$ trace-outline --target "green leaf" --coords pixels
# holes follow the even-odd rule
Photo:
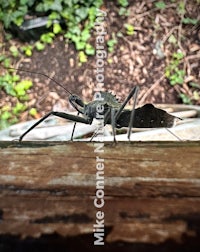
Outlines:
[[[55,11],[59,12],[62,11],[62,6],[60,2],[61,1],[54,1],[51,5],[50,3],[48,8]]]
[[[19,55],[19,52],[16,46],[12,45],[14,46],[9,47],[11,48],[9,49],[13,56],[16,57]]]
[[[117,40],[115,39],[111,39],[107,41],[108,51],[111,52],[115,49],[114,48],[115,44],[117,44]]]
[[[20,80],[20,76],[15,74],[16,75],[12,75],[12,81],[15,82],[19,81]]]
[[[45,43],[51,44],[53,41],[53,37],[55,36],[54,33],[49,32],[49,33],[42,34],[40,38],[41,41]]]
[[[37,115],[37,111],[36,108],[31,108],[29,112],[30,115],[34,117]]]
[[[160,2],[155,3],[155,6],[159,9],[165,9],[166,8],[166,4],[162,1],[158,1]]]
[[[76,50],[83,50],[85,48],[86,44],[84,41],[74,41],[75,43]]]
[[[14,89],[15,89],[15,90],[17,94],[18,97],[23,96],[25,95],[27,90],[31,88],[29,87],[32,87],[32,81],[28,80],[23,80],[17,84]]]
[[[32,51],[33,47],[30,45],[25,46],[21,47],[22,51],[26,54],[25,55],[30,57],[32,55]]]
[[[180,15],[184,15],[185,13],[185,5],[184,1],[180,1],[178,5],[177,10]]]
[[[183,24],[189,24],[196,25],[198,22],[198,20],[196,19],[187,18],[183,18],[182,21]]]
[[[0,62],[4,61],[6,59],[6,55],[2,55],[4,54],[0,55]]]
[[[17,17],[14,21],[14,23],[18,26],[22,25],[23,21],[24,21],[23,17]]]
[[[95,49],[92,45],[88,44],[86,44],[85,51],[87,55],[95,55]]]
[[[12,84],[8,84],[4,86],[4,88],[7,94],[12,96],[16,96],[16,93]]]
[[[84,29],[81,33],[81,40],[86,42],[90,37],[90,33],[88,29]]]
[[[29,47],[25,52],[26,55],[30,57],[32,55],[32,51]]]
[[[60,33],[62,30],[61,26],[59,25],[61,24],[55,23],[53,25],[53,33],[56,34]]]
[[[170,77],[169,75],[170,83],[172,86],[173,86],[177,84],[183,84],[184,80],[185,74],[184,70],[180,70],[177,68],[173,74],[171,73]]]
[[[179,60],[183,59],[184,58],[184,54],[181,52],[177,52],[173,53],[173,58]]]
[[[35,46],[38,51],[40,51],[44,50],[45,46],[44,44],[39,41],[37,42],[36,42]]]
[[[190,86],[195,88],[200,89],[200,84],[193,82],[189,82],[189,84]]]
[[[187,104],[191,105],[192,103],[190,97],[183,93],[182,93],[179,95],[182,100],[183,103],[186,104]]]
[[[177,42],[177,41],[176,37],[172,34],[171,36],[170,34],[169,40],[168,38],[169,43],[176,44]]]
[[[80,51],[79,54],[79,60],[82,64],[83,63],[87,62],[87,57],[83,51]]]
[[[20,4],[22,5],[26,5],[27,4],[29,0],[20,0]]]
[[[88,13],[88,17],[90,21],[92,21],[96,18],[96,14],[97,12],[95,7],[91,7],[90,9],[89,7]]]
[[[2,113],[1,116],[2,121],[3,120],[7,120],[11,118],[12,114],[10,112],[6,111]]]
[[[129,4],[130,3],[126,0],[118,0],[118,4],[123,7],[127,7]]]
[[[128,10],[126,7],[120,7],[119,11],[119,15],[122,16],[129,16],[130,14],[129,8]]]
[[[20,113],[26,109],[26,106],[23,104],[19,102],[18,102],[14,108],[13,108],[12,112],[16,115]]]
[[[197,93],[196,89],[193,93],[193,99],[197,101],[199,101],[200,100],[200,96],[198,91]]]
[[[48,19],[52,20],[56,20],[60,19],[60,15],[56,12],[52,12],[48,17]]]
[[[127,23],[125,24],[124,25],[126,29],[126,33],[129,35],[133,35],[134,33],[134,26],[130,24]]]
[[[6,58],[4,61],[4,65],[5,67],[9,67],[11,63],[11,59],[10,58]]]
[[[85,7],[81,7],[75,10],[75,14],[80,18],[80,21],[86,19],[86,18],[88,15],[88,8]]]

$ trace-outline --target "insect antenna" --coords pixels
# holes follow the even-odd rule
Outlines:
[[[64,87],[64,86],[54,79],[47,75],[43,73],[37,72],[32,71],[19,68],[8,67],[5,69],[11,69],[19,71],[28,72],[28,73],[37,74],[45,77],[49,79],[64,89],[66,92],[67,93],[71,95],[73,94]]]

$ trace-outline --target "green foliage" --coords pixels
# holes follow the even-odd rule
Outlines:
[[[181,99],[184,104],[193,104],[193,102],[198,102],[200,99],[200,85],[197,83],[193,82],[189,82],[188,84],[190,88],[190,91],[192,91],[192,95],[188,95],[184,93],[182,93],[179,95]]]
[[[184,1],[180,1],[178,4],[177,9],[177,11],[180,16],[185,14],[186,10],[185,9],[185,5]]]
[[[11,74],[12,73],[7,73],[1,76],[0,77],[0,88],[4,90],[7,94],[13,96],[17,96],[16,92],[15,91],[15,85],[17,81],[19,81],[20,78],[19,75]]]
[[[191,82],[190,81],[189,86],[200,90],[200,84],[193,82]]]
[[[127,0],[118,0],[118,4],[123,7],[128,7],[129,3]]]
[[[170,44],[171,43],[175,45],[177,44],[177,40],[175,36],[172,34],[171,34],[168,40]]]
[[[16,75],[8,72],[3,75],[0,76],[0,89],[3,89],[7,94],[18,98],[23,100],[24,99],[26,98],[26,91],[30,89],[32,86],[32,82],[28,80],[24,80],[20,81],[20,79],[19,75]]]
[[[36,108],[31,108],[29,112],[30,115],[34,117],[36,116],[38,112],[37,112]]]
[[[11,48],[9,49],[12,54],[13,57],[18,57],[19,56],[19,52],[17,47],[13,45],[14,46],[9,47]]]
[[[109,52],[113,52],[114,51],[114,47],[117,43],[117,40],[115,35],[113,32],[112,37],[113,38],[107,41],[108,50]]]
[[[14,115],[18,115],[26,109],[26,106],[23,104],[19,102],[18,101],[16,105],[12,110],[12,111]]]
[[[47,32],[49,33],[42,34],[40,40],[45,44],[46,43],[47,44],[51,44],[53,41],[54,36],[55,38],[55,34],[51,32]]]
[[[27,46],[22,46],[21,49],[24,53],[25,55],[29,57],[33,55],[32,54],[33,46],[31,45],[25,45]]]
[[[9,28],[10,24],[13,23],[14,23],[19,26],[20,25],[23,23],[24,17],[27,13],[28,11],[28,7],[33,4],[34,1],[25,0],[21,1],[11,0],[1,0],[0,5],[0,20],[5,24],[3,25],[7,28]]]
[[[125,24],[124,25],[126,29],[126,34],[129,35],[133,35],[134,33],[134,26],[130,24],[127,23]]]
[[[39,51],[40,51],[44,50],[45,46],[45,44],[39,41],[38,40],[35,44],[36,49]]]
[[[2,106],[4,107],[0,109],[0,129],[3,129],[17,122],[20,115],[25,109],[26,111],[26,105],[19,101],[27,100],[28,98],[27,91],[31,88],[32,84],[32,82],[28,80],[24,80],[20,81],[20,77],[17,75],[11,73],[7,73],[1,76],[0,77],[0,89],[2,89],[7,93],[5,94],[10,95],[16,98],[15,100],[15,104],[13,104],[13,107],[6,106]]]
[[[187,18],[183,18],[182,21],[183,24],[189,24],[196,25],[198,22],[198,20],[196,19]]]
[[[87,57],[84,52],[85,51],[80,51],[79,54],[79,59],[80,63],[84,63],[87,62]]]
[[[119,11],[119,15],[122,16],[122,15],[127,16],[129,15],[129,12],[127,8],[129,4],[130,3],[126,0],[118,0],[118,3],[120,7]]]
[[[188,104],[191,105],[192,103],[191,98],[187,95],[184,93],[182,93],[179,95],[181,99],[184,104]]]
[[[9,67],[10,66],[10,62],[11,62],[10,58],[7,58],[7,56],[3,54],[1,54],[0,57],[0,63],[2,63],[4,67]]]
[[[180,69],[180,65],[182,58],[183,60],[184,54],[181,52],[175,52],[177,53],[173,53],[172,58],[169,64],[165,69],[165,75],[169,80],[171,85],[173,86],[177,84],[183,84],[184,80],[185,74],[184,70]]]
[[[94,24],[96,18],[97,10],[103,4],[103,0],[90,0],[86,1],[80,0],[72,0],[68,1],[64,0],[58,0],[54,1],[50,0],[43,0],[39,1],[35,0],[22,0],[18,1],[14,0],[1,0],[0,5],[0,21],[2,21],[6,29],[13,23],[19,26],[23,23],[25,15],[36,12],[42,15],[48,15],[48,21],[47,28],[51,28],[51,31],[41,35],[40,41],[36,43],[34,47],[40,51],[44,49],[46,44],[51,44],[56,34],[63,34],[65,38],[74,43],[77,50],[82,51],[87,55],[95,55],[95,50],[89,45],[88,41],[90,37],[91,29],[93,28]],[[22,48],[22,49],[26,56],[31,56],[33,48],[29,45]],[[125,7],[128,5],[127,0],[119,0],[120,4]],[[65,24],[68,30],[64,30],[59,23],[61,19]],[[17,57],[17,51],[12,48],[13,56]]]
[[[61,24],[55,23],[53,25],[53,33],[56,34],[60,33],[62,30],[61,26],[59,25]]]
[[[30,89],[32,86],[32,81],[28,80],[23,80],[21,81],[15,85],[14,89],[18,98],[23,97],[26,95],[26,91]]]
[[[3,129],[8,127],[13,124],[18,122],[18,118],[22,112],[26,110],[27,107],[23,103],[17,102],[15,106],[12,108],[9,106],[3,106],[0,110],[0,129]]]
[[[11,96],[14,97],[13,103],[11,107],[7,105],[3,106],[0,110],[0,129],[2,129],[8,127],[8,126],[17,122],[20,115],[26,108],[26,106],[22,101],[30,99],[28,98],[27,92],[32,86],[32,82],[29,80],[20,80],[20,76],[15,74],[12,70],[10,70],[0,76],[0,91],[3,90],[6,94]],[[8,62],[6,58],[2,55],[1,54],[0,61],[2,63]]]
[[[177,69],[179,68],[175,68],[173,74],[169,77],[170,81],[170,84],[173,85],[179,84],[183,84],[185,75],[185,72],[182,70]]]
[[[87,55],[94,55],[95,53],[95,49],[92,45],[88,44],[86,44],[86,46],[85,51]]]
[[[87,41],[89,40],[91,30],[94,25],[95,20],[97,12],[96,8],[94,7],[94,3],[89,7],[83,7],[83,6],[74,10],[74,12],[70,9],[66,9],[61,12],[62,17],[66,19],[67,21],[68,29],[64,36],[66,38],[74,43],[77,50],[84,51],[86,55],[93,55],[95,54],[95,50],[90,47],[89,46]],[[96,1],[95,5],[100,6],[102,3],[102,1]],[[81,30],[80,23],[83,22],[83,27]],[[84,21],[87,17],[87,21],[84,22]]]
[[[160,2],[156,2],[155,5],[156,8],[161,9],[161,10],[166,8],[166,4],[162,1],[158,1]]]

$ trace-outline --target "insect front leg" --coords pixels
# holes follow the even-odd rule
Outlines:
[[[92,123],[92,119],[90,118],[85,118],[77,116],[76,116],[62,112],[58,112],[52,111],[50,112],[43,117],[33,125],[26,131],[20,136],[19,141],[23,141],[22,140],[27,133],[28,133],[38,125],[51,115],[52,115],[69,120],[76,122],[84,123],[86,124],[90,124]]]

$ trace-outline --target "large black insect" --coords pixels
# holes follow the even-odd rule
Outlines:
[[[143,106],[135,109],[136,100],[137,96],[138,88],[137,86],[132,89],[125,101],[121,103],[117,100],[115,96],[108,92],[100,92],[102,100],[95,100],[88,103],[84,103],[82,99],[77,95],[70,92],[63,86],[55,80],[46,75],[42,73],[38,73],[27,70],[21,69],[9,68],[19,71],[23,71],[36,74],[42,75],[48,78],[53,81],[64,89],[69,95],[69,101],[71,104],[82,116],[77,115],[77,116],[63,112],[51,111],[41,118],[26,131],[20,136],[19,141],[22,141],[25,135],[33,129],[44,120],[51,115],[58,116],[58,117],[77,122],[88,124],[92,124],[94,118],[98,119],[96,114],[104,116],[104,125],[110,124],[115,128],[129,127],[128,137],[130,140],[131,129],[132,127],[141,128],[158,128],[162,127],[169,128],[173,127],[177,118],[163,110],[158,108],[151,104],[146,104]],[[132,97],[134,98],[134,102],[132,110],[124,109],[125,107]],[[100,113],[97,113],[97,106],[103,106],[104,110]]]

